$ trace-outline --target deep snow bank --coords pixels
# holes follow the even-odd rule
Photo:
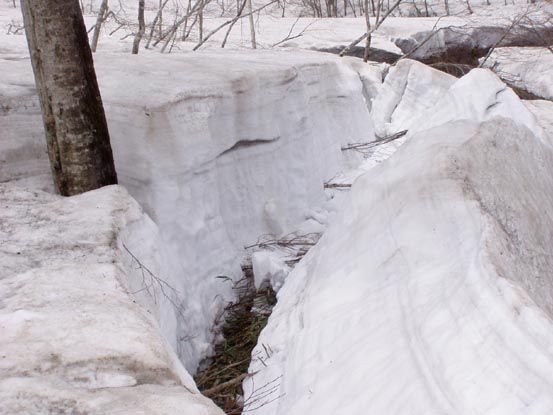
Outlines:
[[[219,414],[223,413],[198,393],[193,381],[164,339],[153,316],[155,309],[139,305],[140,299],[131,294],[147,290],[157,293],[160,302],[164,300],[160,287],[141,272],[138,262],[154,270],[160,265],[155,252],[150,250],[149,256],[142,255],[135,247],[156,243],[158,237],[155,226],[123,188],[114,186],[70,198],[62,198],[45,193],[26,190],[10,184],[2,184],[0,188],[0,271],[0,348],[2,356],[0,363],[0,414],[23,413],[27,414],[76,413]],[[139,258],[132,261],[129,251]]]
[[[372,103],[371,114],[375,127],[376,134],[383,136],[389,135],[408,128],[422,113],[435,105],[436,101],[442,97],[457,78],[410,59],[399,60],[395,66],[391,67],[381,86],[378,90]]]
[[[419,133],[411,135],[394,156],[359,178],[352,188],[351,197],[319,243],[291,273],[278,296],[278,303],[253,353],[262,357],[253,361],[249,371],[256,374],[245,382],[245,397],[260,396],[250,408],[253,414],[439,414],[550,414],[553,410],[553,289],[551,248],[553,240],[553,149],[523,104],[488,71],[476,70],[452,85],[436,105],[418,118]]]
[[[210,349],[213,338],[212,323],[232,295],[229,282],[216,277],[222,275],[239,278],[242,249],[266,232],[278,235],[288,232],[309,216],[312,208],[327,201],[322,185],[344,167],[346,161],[339,147],[346,142],[371,140],[374,136],[359,77],[356,72],[333,56],[307,52],[233,52],[229,51],[178,55],[95,55],[96,67],[107,114],[119,179],[159,226],[164,259],[160,274],[172,280],[178,293],[177,306],[160,311],[163,331],[190,371],[195,370],[197,363]],[[10,132],[0,143],[0,181],[48,173],[37,103],[32,93],[32,77],[27,59],[2,59],[3,72],[18,73],[17,78],[3,76],[0,92],[5,110],[0,114],[1,129]]]
[[[531,47],[504,47],[506,48],[496,48],[485,62],[485,66],[491,69],[506,82],[516,87],[524,90],[536,96],[544,99],[553,100],[553,53],[549,50],[545,48]]]

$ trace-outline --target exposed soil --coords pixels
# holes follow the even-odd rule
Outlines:
[[[370,48],[370,61],[382,62],[390,64],[394,64],[397,60],[401,58],[401,55],[380,49],[374,48]],[[351,49],[345,56],[351,56],[359,58],[363,58],[365,48],[361,46],[356,46]],[[313,49],[317,51],[329,53],[336,54],[340,53],[344,47],[340,46],[339,47],[327,48]]]

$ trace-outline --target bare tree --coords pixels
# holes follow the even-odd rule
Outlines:
[[[253,14],[254,14],[252,7],[252,3],[251,0],[247,0],[247,4],[249,17],[250,33],[250,37],[251,41],[252,49],[256,49],[257,45],[256,40],[255,27]]]
[[[272,0],[272,1],[264,5],[245,14],[240,13],[232,19],[228,20],[220,25],[216,28],[207,34],[201,42],[198,42],[193,49],[193,52],[197,50],[208,40],[216,33],[223,28],[229,25],[233,24],[238,20],[242,18],[247,17],[262,10],[263,9],[277,2],[279,0]],[[244,4],[248,1],[244,0]],[[227,36],[228,38],[228,33]]]
[[[91,43],[91,48],[92,52],[96,52],[98,41],[102,23],[104,22],[107,16],[108,4],[108,0],[102,0],[102,2],[97,17],[96,23],[94,27],[93,37]]]
[[[152,40],[156,27],[156,25],[159,21],[159,36],[161,36],[162,32],[162,27],[161,22],[163,10],[169,0],[164,0],[160,5],[157,13],[151,25],[150,32],[148,38],[147,44],[146,45],[146,49],[148,49]]]
[[[364,0],[365,15],[366,31],[368,34],[366,41],[365,49],[363,58],[364,62],[367,62],[369,58],[371,41],[372,37],[371,32],[371,25],[370,20],[368,0]]]
[[[383,15],[379,14],[383,7],[383,0],[378,1],[374,27],[373,25],[371,29],[370,21],[366,22],[367,31],[362,35],[350,43],[348,46],[344,47],[340,53],[340,56],[344,56],[354,47],[363,40],[369,38],[366,46],[370,47],[370,38],[375,31],[379,29],[379,28],[386,19],[400,4],[404,0],[396,0],[392,5],[388,7],[387,11]],[[367,61],[368,59],[368,54],[367,50],[365,52]],[[366,13],[366,19],[368,19],[368,13]]]
[[[118,183],[112,155],[107,124],[93,65],[92,53],[90,49],[84,21],[78,0],[20,0],[34,74],[42,112],[49,157],[55,185],[59,193],[67,196],[77,194],[108,185]]]
[[[239,8],[237,12],[237,16],[236,20],[233,20],[228,26],[228,28],[225,34],[225,36],[221,45],[221,49],[225,47],[228,40],[230,34],[235,24],[238,20],[243,12],[247,2],[247,0],[244,0]]]
[[[199,37],[199,41],[202,42],[203,40],[203,16],[203,12],[205,5],[203,0],[199,0],[200,5],[199,8],[197,16],[198,16]]]
[[[138,8],[138,21],[139,25],[138,30],[134,38],[133,46],[132,50],[132,54],[138,54],[140,43],[143,36],[145,32],[145,25],[144,14],[145,0],[139,0],[138,3],[139,7]]]
[[[163,8],[164,8],[167,1],[159,0],[158,16],[157,14],[156,17],[158,17],[158,21],[159,35],[161,35],[163,31]],[[152,27],[155,27],[155,24],[153,24]]]

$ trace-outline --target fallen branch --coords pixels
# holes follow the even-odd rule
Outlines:
[[[324,188],[327,189],[348,189],[352,187],[352,184],[344,183],[324,183]]]
[[[142,273],[143,287],[137,291],[130,293],[134,295],[142,291],[146,291],[154,300],[157,304],[157,297],[155,293],[155,287],[153,292],[150,291],[154,286],[156,282],[162,294],[173,306],[178,313],[184,318],[185,317],[181,309],[171,297],[166,293],[165,289],[169,289],[177,299],[178,298],[178,294],[177,290],[165,281],[157,276],[133,254],[123,242],[122,246],[131,257],[132,260],[137,263],[138,266]],[[146,281],[146,274],[151,278],[148,284]]]
[[[212,396],[216,395],[226,388],[236,385],[242,382],[245,378],[249,376],[253,376],[253,374],[251,374],[243,373],[237,377],[228,381],[222,383],[209,389],[204,390],[203,389],[202,394],[206,396]]]
[[[300,32],[295,35],[291,35],[296,25],[300,19],[300,17],[298,17],[295,21],[291,27],[289,32],[286,37],[278,42],[274,43],[271,47],[275,47],[280,45],[285,42],[301,37],[305,33],[308,28],[316,22],[316,20],[311,21],[310,23],[303,28]]]
[[[390,142],[399,139],[407,134],[408,130],[403,130],[389,136],[381,137],[377,137],[377,139],[371,142],[351,143],[346,146],[341,148],[342,151],[353,150],[361,152],[365,152],[373,148]]]

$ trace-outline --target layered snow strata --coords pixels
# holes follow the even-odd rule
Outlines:
[[[252,378],[245,381],[245,398],[253,403],[248,409],[254,415],[294,414],[454,414],[547,415],[553,412],[553,256],[551,250],[553,242],[553,150],[538,126],[531,127],[527,122],[528,111],[519,100],[503,100],[481,112],[479,102],[469,106],[462,92],[454,90],[449,96],[450,120],[442,123],[427,116],[429,128],[412,135],[393,156],[355,181],[350,198],[320,241],[294,269],[279,292],[277,305],[252,354],[264,358],[251,363]],[[487,88],[477,81],[490,72],[474,71],[460,85]],[[484,94],[493,96],[493,83]]]
[[[157,242],[156,227],[122,187],[112,186],[71,198],[63,198],[42,192],[26,190],[11,184],[1,184],[0,189],[0,238],[2,242],[0,250],[0,356],[0,414],[25,413],[41,414],[62,413],[127,413],[211,415],[222,414],[210,401],[199,394],[192,379],[162,336],[155,318],[158,310],[132,293],[147,292],[157,296],[159,302],[166,301],[160,286],[142,272],[144,266],[161,278],[159,259],[154,250],[145,256],[134,247]]]
[[[179,313],[171,309],[164,310],[163,331],[190,371],[194,371],[199,361],[210,351],[213,338],[212,323],[232,297],[231,284],[218,276],[240,277],[243,247],[252,243],[262,234],[278,235],[292,231],[313,208],[326,202],[323,184],[357,158],[345,159],[340,147],[347,142],[372,140],[374,135],[358,74],[334,56],[308,52],[253,52],[223,51],[174,55],[145,54],[134,56],[111,54],[95,54],[97,74],[106,109],[119,180],[142,205],[159,227],[167,268],[164,273],[174,279]],[[9,77],[1,85],[0,95],[9,95],[10,108],[0,115],[0,121],[11,133],[0,145],[11,149],[9,153],[0,152],[3,164],[0,181],[24,177],[25,167],[37,162],[44,170],[31,169],[30,174],[48,174],[45,151],[40,152],[41,124],[36,99],[25,92],[32,89],[33,80],[28,60],[2,60],[2,68],[19,73],[17,81]],[[17,125],[23,121],[26,126],[24,135],[18,134]]]

